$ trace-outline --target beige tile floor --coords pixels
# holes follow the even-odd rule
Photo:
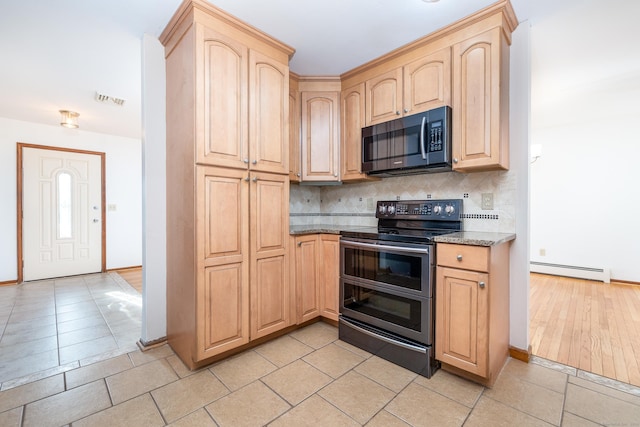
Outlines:
[[[510,359],[493,388],[488,389],[440,370],[429,380],[340,341],[335,327],[322,323],[316,323],[225,360],[194,372],[189,372],[167,344],[143,353],[136,348],[133,328],[139,330],[139,314],[127,288],[114,275],[93,275],[77,278],[0,288],[0,326],[4,330],[0,344],[0,372],[3,377],[0,394],[0,426],[263,426],[541,426],[595,426],[599,425],[640,426],[640,389],[541,360],[528,364]],[[99,312],[111,334],[77,332],[74,339],[59,337],[78,329],[60,329],[61,324],[85,318],[90,326],[81,329],[95,329],[103,325],[96,320]],[[17,331],[34,334],[41,347],[18,338]],[[55,335],[35,331],[52,323],[58,331]],[[12,325],[26,322],[33,326],[15,329]],[[54,346],[42,338],[50,337],[62,344]],[[77,288],[82,298],[74,298],[71,288]],[[36,356],[47,351],[58,356]],[[34,311],[41,311],[44,315],[35,317]]]

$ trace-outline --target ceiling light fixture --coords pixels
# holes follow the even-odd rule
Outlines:
[[[440,0],[421,0],[424,2],[431,3],[435,3],[439,1]]]
[[[78,128],[79,126],[78,121],[79,113],[73,111],[65,110],[59,110],[61,116],[61,120],[60,125],[67,128]]]

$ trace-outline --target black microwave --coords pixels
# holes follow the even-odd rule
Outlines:
[[[362,128],[362,171],[370,175],[375,175],[380,177],[423,173],[451,171],[451,107],[444,106],[429,111]]]

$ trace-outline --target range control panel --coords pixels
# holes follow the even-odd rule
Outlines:
[[[445,199],[441,200],[382,201],[377,201],[376,217],[383,219],[400,219],[423,220],[445,220],[449,221],[461,219],[462,211],[462,199]]]

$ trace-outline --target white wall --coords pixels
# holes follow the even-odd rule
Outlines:
[[[103,134],[87,132],[80,129],[73,130],[63,128],[58,125],[45,125],[8,119],[0,117],[0,198],[2,204],[0,208],[0,282],[13,281],[17,280],[17,229],[16,206],[17,201],[16,186],[16,142],[106,152],[106,205],[116,205],[116,211],[106,211],[106,227],[107,269],[141,265],[141,167],[140,140]]]
[[[164,48],[157,38],[145,34],[142,42],[143,64],[142,76],[143,88],[142,115],[143,129],[143,222],[144,226],[143,243],[143,281],[142,342],[147,344],[160,339],[166,336],[166,127],[165,101],[166,87]]]
[[[540,20],[531,28],[532,64],[532,144],[540,144],[542,156],[531,165],[531,260],[546,263],[611,269],[611,278],[640,282],[640,270],[637,265],[640,254],[640,193],[637,186],[640,181],[640,138],[638,128],[640,117],[640,58],[637,47],[640,31],[637,19],[640,14],[640,3],[621,0],[602,2],[587,0],[576,6]]]

